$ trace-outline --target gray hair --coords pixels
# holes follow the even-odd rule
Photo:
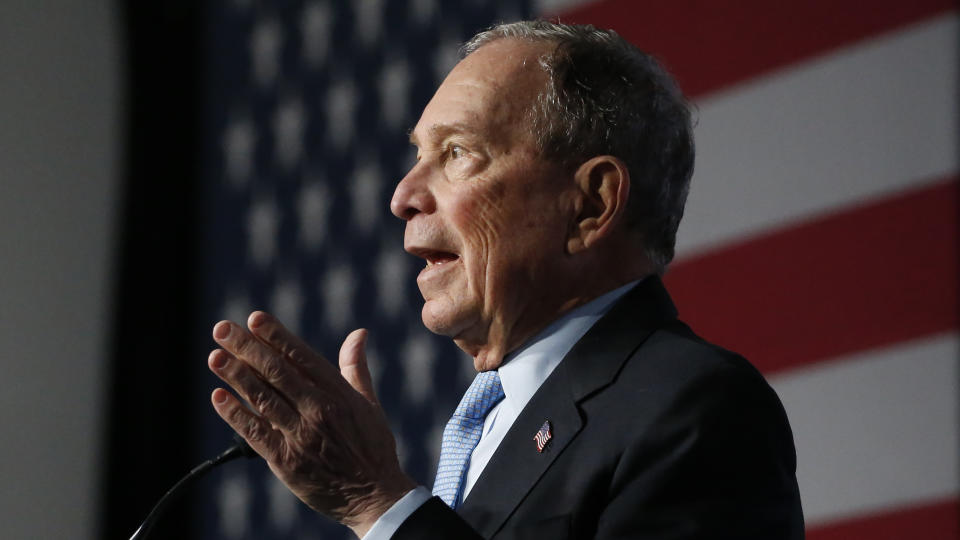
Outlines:
[[[613,31],[598,29],[590,25],[572,25],[541,21],[522,21],[497,25],[477,34],[461,48],[463,57],[487,44],[500,39],[513,39],[554,45],[553,50],[539,59],[549,78],[548,86],[539,95],[530,111],[533,136],[543,156],[572,168],[597,155],[612,155],[625,162],[631,179],[631,190],[627,208],[627,223],[641,233],[645,254],[661,275],[673,258],[677,227],[682,217],[694,161],[693,132],[688,104],[674,81],[653,57],[636,48]]]

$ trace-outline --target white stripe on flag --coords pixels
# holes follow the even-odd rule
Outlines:
[[[956,130],[958,85],[958,18],[954,12],[782,70],[729,89],[701,101],[697,132],[697,166],[687,210],[678,238],[679,256],[839,208],[860,200],[894,192],[956,171],[958,162]]]
[[[770,382],[782,399],[792,425],[798,453],[798,478],[807,523],[815,524],[834,519],[955,496],[960,490],[959,447],[958,387],[960,348],[960,334],[950,333],[851,356],[772,377]]]

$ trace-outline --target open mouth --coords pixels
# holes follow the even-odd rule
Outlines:
[[[425,260],[428,267],[437,265],[441,265],[458,260],[459,256],[453,253],[440,251],[425,251],[422,255]]]

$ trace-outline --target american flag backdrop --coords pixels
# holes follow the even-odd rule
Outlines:
[[[350,329],[362,326],[372,330],[368,353],[379,395],[398,438],[401,463],[417,480],[431,485],[443,426],[473,376],[472,364],[448,340],[428,334],[419,319],[421,300],[414,281],[419,262],[402,251],[402,225],[386,208],[394,186],[413,161],[406,133],[451,65],[460,42],[494,21],[545,16],[609,27],[662,59],[697,107],[697,169],[679,238],[678,256],[666,279],[682,316],[704,337],[744,354],[765,373],[782,398],[794,429],[798,453],[798,476],[811,540],[896,538],[959,539],[960,431],[958,308],[958,18],[955,3],[942,0],[889,1],[717,2],[570,1],[306,0],[275,2],[225,0],[211,3],[206,24],[204,141],[204,313],[211,325],[222,317],[242,322],[252,309],[268,309],[331,358]],[[206,485],[200,535],[210,539],[347,538],[350,533],[315,516],[281,486],[261,461],[228,464]],[[228,442],[227,429],[211,410],[202,437],[203,453],[212,454]],[[213,379],[196,392],[205,408]]]

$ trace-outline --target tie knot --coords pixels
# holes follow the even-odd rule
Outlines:
[[[463,397],[454,415],[474,419],[483,419],[494,406],[505,397],[498,372],[495,370],[479,373]]]

